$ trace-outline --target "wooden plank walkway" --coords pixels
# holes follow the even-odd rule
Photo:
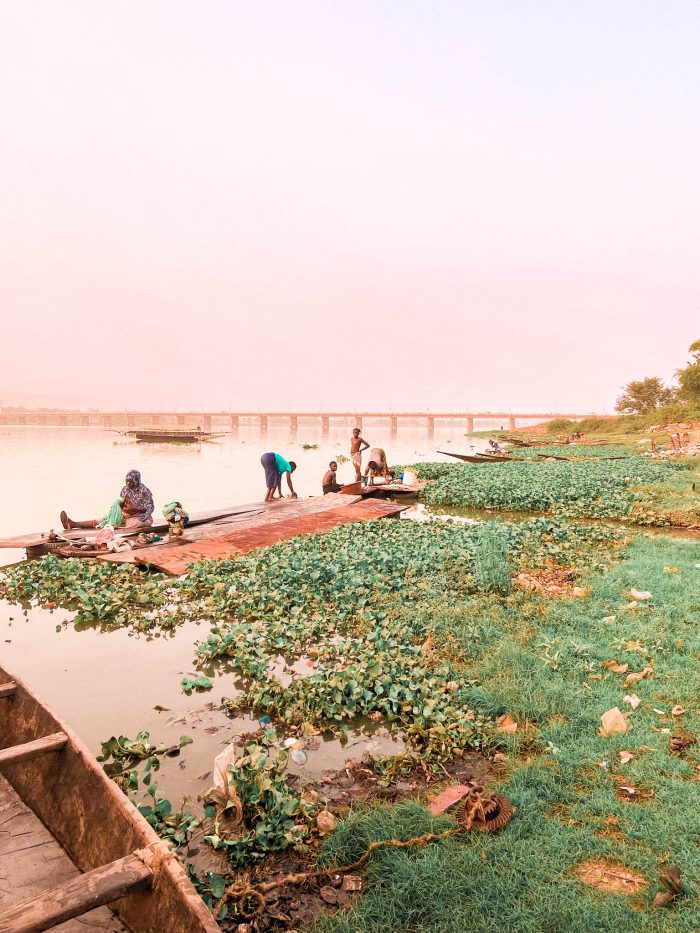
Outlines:
[[[301,535],[327,531],[342,524],[386,517],[398,517],[408,506],[389,501],[359,498],[336,494],[305,500],[298,500],[267,509],[264,514],[239,523],[234,530],[223,529],[213,537],[134,550],[130,552],[100,555],[97,559],[113,562],[127,562],[140,564],[155,568],[174,576],[185,573],[188,563],[209,559],[222,559],[241,554]]]
[[[82,875],[56,840],[29,808],[25,805],[4,777],[0,776],[0,911],[8,909],[42,893],[53,886]],[[106,907],[100,907],[76,919],[64,922],[55,928],[63,933],[85,933],[88,929],[105,933],[128,933],[128,928]]]

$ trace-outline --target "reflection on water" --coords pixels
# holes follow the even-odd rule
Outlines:
[[[258,724],[245,716],[231,721],[220,708],[221,697],[235,695],[235,682],[230,672],[216,675],[211,693],[187,696],[181,692],[180,679],[194,671],[194,643],[207,637],[206,625],[188,622],[171,633],[147,637],[121,630],[104,632],[94,627],[75,632],[66,610],[22,609],[0,602],[0,663],[24,679],[98,754],[101,741],[116,733],[134,737],[139,730],[150,731],[153,741],[175,744],[183,733],[195,739],[177,758],[163,760],[159,781],[161,790],[175,801],[184,793],[194,798],[208,786],[214,756],[238,733],[251,730]],[[1,427],[0,450],[5,481],[0,488],[0,537],[55,527],[62,507],[81,519],[104,514],[118,492],[128,469],[137,468],[154,494],[157,512],[170,500],[179,499],[190,512],[261,500],[264,490],[260,454],[273,449],[299,464],[293,483],[301,496],[317,494],[329,460],[348,451],[352,425],[332,425],[329,438],[323,438],[320,424],[300,422],[295,438],[288,425],[278,429],[271,424],[265,436],[254,426],[201,446],[137,444],[114,432],[93,428]],[[365,421],[362,434],[372,446],[384,446],[391,463],[446,459],[435,452],[448,444],[465,451],[472,442],[482,449],[483,441],[464,437],[464,424],[437,424],[434,438],[427,437],[424,426],[401,425],[398,438],[390,439],[388,425]],[[382,753],[401,751],[402,743],[383,734],[368,735],[365,729],[351,736],[348,745],[323,738],[308,750],[307,763],[289,769],[313,777],[326,768],[340,768],[348,757],[359,759],[366,750]],[[7,564],[24,558],[24,551],[0,550],[0,563]],[[340,481],[350,481],[354,472],[349,461],[339,466]],[[319,444],[317,449],[302,449],[304,444]]]

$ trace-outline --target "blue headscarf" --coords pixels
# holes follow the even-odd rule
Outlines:
[[[152,519],[154,508],[154,503],[151,491],[145,485],[141,483],[141,475],[138,470],[132,469],[127,474],[127,480],[132,480],[134,484],[133,488],[126,485],[121,490],[121,496],[131,507],[139,510],[137,516],[144,525]]]

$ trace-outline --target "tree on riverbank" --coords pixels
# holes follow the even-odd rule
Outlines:
[[[648,377],[642,380],[632,381],[624,387],[624,394],[619,397],[615,407],[617,411],[623,414],[639,414],[648,412],[666,405],[672,404],[677,399],[677,390],[673,388],[664,386],[661,380],[656,377]]]
[[[700,340],[696,340],[688,349],[693,355],[693,361],[686,367],[677,372],[677,376],[680,384],[679,393],[680,397],[691,404],[696,404],[700,403]]]

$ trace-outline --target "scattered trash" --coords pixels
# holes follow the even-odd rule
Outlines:
[[[629,673],[624,682],[625,686],[638,682],[645,678],[653,675],[653,668],[649,666],[645,666],[642,671],[638,672]]]
[[[459,801],[465,796],[470,793],[470,787],[465,785],[454,785],[445,790],[432,799],[429,809],[433,816],[443,812]]]
[[[362,887],[362,880],[360,876],[356,875],[345,875],[340,888],[345,891],[352,892],[360,891]]]
[[[627,673],[629,666],[627,663],[620,663],[614,660],[609,660],[602,663],[602,667],[606,668],[614,673]]]
[[[674,705],[671,711],[671,716],[679,716],[683,715],[686,711],[686,709],[679,705]]]
[[[496,720],[497,722],[499,731],[511,734],[517,732],[518,726],[516,722],[508,715],[502,715]]]
[[[674,754],[678,754],[683,751],[683,750],[696,744],[697,740],[693,734],[689,732],[681,732],[671,737],[669,741],[669,751]]]
[[[473,829],[482,832],[494,832],[499,830],[507,824],[515,812],[513,806],[507,798],[501,795],[487,791],[480,785],[475,785],[470,788],[469,794],[461,805],[457,814],[458,819],[463,828],[469,830]]]
[[[659,877],[660,884],[667,889],[656,894],[653,902],[655,907],[660,907],[667,906],[677,898],[684,894],[680,872],[679,868],[675,865],[664,865],[663,862],[660,866]]]
[[[652,593],[648,591],[641,591],[634,588],[631,588],[629,592],[633,600],[642,601],[648,600],[652,597]]]
[[[603,737],[609,737],[616,734],[623,734],[627,732],[629,725],[626,718],[629,714],[623,714],[616,706],[606,712],[601,717],[601,726],[598,733]]]
[[[641,703],[641,699],[635,694],[625,695],[623,698],[623,702],[631,706],[632,710],[637,709]]]
[[[611,863],[607,863],[601,860],[584,862],[575,867],[575,873],[581,882],[590,886],[606,891],[629,895],[635,894],[642,890],[648,884],[644,876],[622,865]]]
[[[332,812],[325,810],[321,810],[317,815],[316,820],[319,831],[324,835],[332,832],[335,830],[337,823],[336,819]]]

